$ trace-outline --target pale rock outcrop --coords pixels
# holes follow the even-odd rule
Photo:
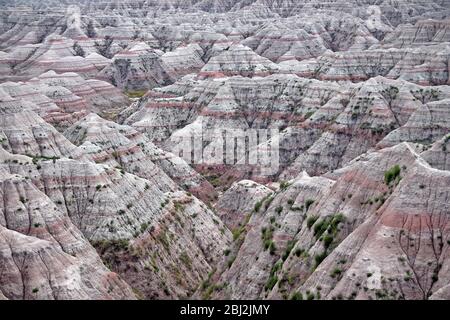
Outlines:
[[[31,158],[20,156],[12,155],[0,148],[0,158],[2,162],[0,170],[0,191],[4,200],[2,207],[3,214],[0,218],[1,256],[3,268],[0,272],[0,286],[4,295],[9,299],[130,299],[134,298],[131,288],[115,274],[111,272],[104,266],[96,252],[83,235],[72,223],[69,218],[55,206],[53,202],[34,185],[31,180],[17,174],[8,172],[8,166],[13,167],[19,164],[31,165]]]
[[[250,48],[243,45],[232,45],[232,46],[219,55],[211,58],[208,62],[201,70],[199,74],[200,77],[210,77],[214,78],[241,75],[245,77],[264,76],[270,75],[278,69],[277,65],[267,59],[260,56],[251,50]]]
[[[230,230],[235,230],[242,225],[245,220],[246,214],[250,214],[258,208],[257,203],[262,201],[273,193],[272,190],[264,186],[249,180],[243,180],[233,184],[219,199],[215,207],[221,220],[225,223]]]
[[[103,163],[115,167],[121,167],[126,171],[134,174],[140,177],[152,180],[157,184],[165,183],[170,185],[170,183],[164,180],[166,174],[178,184],[196,196],[203,200],[208,201],[213,200],[215,196],[215,192],[212,186],[186,163],[181,159],[170,153],[164,151],[157,147],[152,143],[143,135],[131,127],[117,124],[111,121],[107,121],[94,114],[90,114],[65,131],[65,136],[73,143],[90,154],[96,163]]]
[[[150,89],[154,87],[166,85],[174,81],[164,68],[162,58],[161,60],[162,52],[154,50],[144,43],[135,44],[131,49],[120,52],[113,57],[110,65],[103,69],[98,77],[109,81],[120,88],[132,91]]]
[[[432,147],[421,154],[421,155],[430,165],[432,167],[437,169],[450,171],[450,159],[449,155],[450,145],[449,146],[450,139],[450,135],[446,135],[431,146]]]

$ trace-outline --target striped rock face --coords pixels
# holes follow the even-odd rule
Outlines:
[[[450,0],[407,0],[385,1],[359,0],[308,1],[288,0],[132,0],[126,1],[8,0],[0,3],[0,198],[0,299],[450,299],[450,155]]]

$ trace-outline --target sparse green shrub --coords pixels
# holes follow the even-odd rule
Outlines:
[[[275,286],[278,281],[278,277],[275,275],[273,276],[271,276],[268,280],[265,286],[265,290],[268,291],[272,290],[274,286]]]
[[[318,238],[322,236],[325,231],[328,231],[329,236],[330,235],[334,235],[337,233],[338,225],[342,222],[344,221],[344,216],[341,214],[336,214],[336,215],[325,217],[325,218],[314,225],[314,234],[316,238]]]
[[[297,248],[295,252],[295,254],[298,258],[299,257],[305,252],[305,250],[301,248]]]
[[[259,212],[260,209],[262,205],[262,201],[258,201],[255,205],[254,208],[254,212]]]
[[[273,196],[269,196],[265,201],[265,209],[267,210],[271,204],[274,198]]]
[[[335,268],[330,275],[333,278],[339,277],[342,273],[342,270],[339,268]]]
[[[192,261],[186,252],[184,252],[180,255],[180,259],[183,264],[189,269],[193,268],[192,267]]]
[[[268,247],[270,255],[274,255],[276,252],[276,247],[275,243],[271,240],[269,245],[269,249]]]
[[[282,181],[280,184],[280,189],[282,190],[286,190],[290,185],[290,183],[285,181]]]
[[[236,241],[241,235],[245,230],[245,226],[241,226],[243,227],[238,227],[233,230],[232,229],[233,241]]]
[[[288,242],[286,248],[283,254],[282,259],[284,261],[286,261],[295,244],[295,241],[291,240],[289,241]]]
[[[290,300],[303,300],[303,296],[302,293],[301,293],[297,291],[295,292],[291,295]]]
[[[272,243],[272,239],[274,230],[273,226],[269,226],[271,227],[266,227],[262,228],[262,234],[261,236],[265,250],[269,249]]]
[[[265,286],[265,290],[267,291],[272,290],[278,281],[278,278],[276,274],[282,268],[282,264],[280,261],[273,265],[273,266],[271,269],[270,274]]]
[[[181,202],[174,201],[174,207],[176,211],[182,211],[184,208],[183,204],[179,203]]]
[[[136,91],[126,91],[125,94],[130,98],[139,98],[143,97],[146,93],[148,91],[144,90],[138,90]]]
[[[310,292],[307,292],[307,296],[306,299],[309,300],[314,300],[315,296],[314,293]]]
[[[307,228],[310,229],[312,229],[310,228],[314,225],[318,218],[317,216],[310,216],[307,220]]]
[[[311,199],[307,199],[305,202],[305,208],[307,212],[311,206],[315,201]]]
[[[310,111],[306,113],[304,117],[305,119],[306,120],[310,118],[315,112],[314,111]]]
[[[385,172],[384,179],[386,184],[389,185],[390,185],[392,181],[396,180],[399,176],[401,171],[401,169],[399,165],[395,165],[387,171]]]
[[[315,255],[314,259],[315,263],[315,267],[317,267],[327,256],[327,254],[325,250],[324,252],[323,252],[319,254]]]
[[[140,227],[141,234],[142,233],[146,231],[148,227],[148,223],[142,223]]]
[[[234,256],[230,258],[227,262],[227,267],[230,268],[234,262],[236,258],[236,256]]]
[[[327,249],[330,246],[334,239],[332,235],[327,234],[327,236],[326,234],[323,238],[324,247]]]

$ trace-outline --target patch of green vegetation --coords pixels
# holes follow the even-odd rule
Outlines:
[[[161,230],[157,237],[157,240],[162,244],[164,248],[168,250],[169,248],[169,242],[167,238],[166,231],[167,230]]]
[[[330,275],[332,278],[336,278],[340,276],[342,274],[342,270],[340,268],[337,268],[333,269],[333,270]]]
[[[443,152],[447,152],[447,144],[450,140],[450,135],[447,135],[442,145],[442,150]]]
[[[240,223],[239,226],[233,230],[232,229],[233,239],[235,241],[243,237],[240,236],[244,234],[245,234],[247,230],[247,228],[246,227],[249,222],[251,218],[252,214],[247,214],[249,215],[246,215],[245,219],[242,223],[242,226]]]
[[[312,199],[307,199],[305,202],[305,208],[307,212],[311,206],[315,201]]]
[[[318,219],[318,217],[316,216],[310,216],[309,218],[308,216],[307,223],[307,228],[310,229],[311,229],[311,228],[315,223]]]
[[[314,256],[315,266],[316,268],[327,256],[327,252],[325,251],[321,253]]]
[[[323,239],[324,246],[326,249],[330,247],[330,246],[334,240],[334,237],[332,235],[328,234],[324,236]]]
[[[276,274],[282,268],[282,264],[279,260],[271,269],[270,274],[265,286],[265,290],[268,291],[272,290],[278,281],[278,278]]]
[[[96,248],[97,250],[102,252],[110,249],[113,251],[128,251],[129,247],[129,240],[127,239],[120,239],[118,240],[105,240],[91,241],[92,246]]]
[[[295,241],[291,240],[289,241],[288,242],[286,248],[283,254],[282,259],[284,261],[286,261],[295,244]]]
[[[54,157],[38,156],[28,156],[32,158],[33,165],[40,161],[46,161],[53,160],[51,161],[55,162],[61,158],[59,157]]]
[[[287,189],[290,185],[290,183],[286,181],[282,181],[281,183],[280,181],[280,189],[283,191]]]
[[[314,235],[317,239],[321,237],[324,233],[326,230],[328,234],[328,235],[332,237],[333,238],[336,234],[338,230],[338,225],[342,222],[344,221],[345,217],[341,214],[337,214],[335,215],[329,216],[320,221],[314,225]],[[331,238],[331,241],[328,245],[333,241]],[[330,241],[330,239],[327,239],[327,241]]]
[[[254,208],[254,212],[259,212],[260,209],[262,205],[262,201],[258,201],[255,205]]]
[[[314,300],[315,297],[314,293],[307,291],[306,294],[307,294],[306,299],[309,300]]]
[[[274,227],[272,226],[269,227],[266,227],[262,228],[262,233],[261,238],[263,242],[264,249],[267,250],[270,248],[273,243],[272,237],[273,238]]]
[[[305,250],[301,248],[297,248],[295,251],[295,255],[298,257],[302,256],[305,252]]]
[[[166,198],[165,200],[161,202],[160,206],[162,207],[160,208],[164,208],[169,202],[168,198],[167,200]]]
[[[315,112],[316,111],[310,111],[306,113],[304,117],[305,119],[306,120],[310,118]]]
[[[219,177],[215,175],[207,177],[207,179],[213,187],[217,187],[221,185],[220,177]]]
[[[265,290],[268,291],[272,290],[274,286],[275,286],[278,281],[278,277],[275,275],[273,276],[271,276],[268,280],[265,286]]]
[[[387,171],[385,172],[384,179],[386,185],[389,185],[400,176],[401,169],[399,165],[395,165]]]
[[[145,95],[147,91],[145,90],[139,90],[135,91],[126,91],[125,94],[130,98],[141,98]]]
[[[265,201],[264,207],[265,205],[265,210],[267,210],[272,202],[274,198],[273,196],[269,196]]]
[[[141,233],[145,232],[148,228],[148,223],[142,223],[140,227],[140,229]]]
[[[214,285],[211,281],[213,276],[214,275],[216,270],[214,268],[212,271],[208,273],[208,275],[207,279],[202,282],[200,288],[203,293],[202,297],[206,300],[209,299],[209,298],[211,294],[214,290],[214,287],[211,291],[211,287],[215,286]]]
[[[186,252],[184,252],[179,256],[181,257],[179,257],[181,261],[189,270],[192,269],[192,261],[189,257]]]
[[[245,226],[240,226],[242,227],[238,227],[233,230],[232,229],[233,241],[236,241],[246,229]]]
[[[234,256],[230,258],[227,262],[227,267],[230,268],[234,262],[236,258],[236,255],[234,255]]]
[[[271,240],[269,246],[268,250],[269,250],[270,255],[274,255],[276,252],[276,247],[275,243]]]
[[[295,292],[291,295],[290,300],[303,300],[303,294],[300,292],[297,291]]]

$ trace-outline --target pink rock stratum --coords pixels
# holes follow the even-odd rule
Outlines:
[[[8,0],[0,2],[0,215],[0,300],[74,299],[360,299],[450,299],[450,0],[363,1],[359,0],[256,0],[66,1]]]

